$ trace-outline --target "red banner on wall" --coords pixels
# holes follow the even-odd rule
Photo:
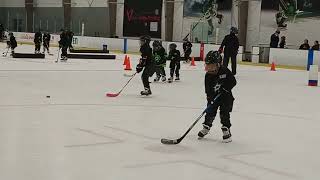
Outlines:
[[[129,37],[138,37],[142,35],[149,35],[154,38],[161,38],[161,28],[162,6],[162,0],[125,0],[123,30],[123,35]]]

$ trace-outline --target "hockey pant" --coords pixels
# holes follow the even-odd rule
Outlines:
[[[158,65],[154,68],[157,68],[155,69],[157,77],[166,76],[165,69],[164,70],[164,65]]]
[[[208,100],[207,107],[208,108],[205,116],[205,120],[203,124],[208,126],[212,128],[212,124],[216,116],[217,112],[217,111],[220,107],[220,116],[221,124],[226,127],[229,128],[231,127],[230,116],[230,112],[232,112],[234,98],[231,96],[223,95],[213,104],[210,103],[212,102]]]
[[[154,67],[150,66],[146,66],[144,69],[142,74],[141,77],[144,87],[145,88],[146,88],[150,89],[149,78],[150,77],[154,74]]]
[[[175,72],[176,77],[179,77],[180,75],[179,71],[180,69],[180,61],[176,61],[178,62],[171,61],[170,64],[170,77],[174,77],[173,76]]]
[[[61,51],[62,51],[61,56],[62,57],[67,57],[67,52],[68,46],[62,46]]]
[[[44,42],[43,45],[43,50],[45,53],[46,49],[48,53],[49,51],[49,46],[50,46],[49,42]]]
[[[184,57],[186,62],[190,60],[191,50],[186,50],[184,53]]]
[[[41,44],[42,43],[35,43],[35,52],[40,52]]]

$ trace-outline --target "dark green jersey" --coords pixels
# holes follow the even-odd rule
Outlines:
[[[153,50],[153,54],[154,60],[156,65],[162,65],[166,63],[166,53],[164,48],[162,46],[160,49],[156,51],[157,50]]]

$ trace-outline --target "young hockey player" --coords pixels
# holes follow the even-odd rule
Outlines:
[[[186,63],[190,61],[190,57],[192,50],[192,43],[187,39],[189,38],[186,38],[182,40],[184,41],[183,44],[184,55],[185,61]]]
[[[168,59],[171,60],[170,65],[170,79],[169,77],[168,81],[170,84],[173,80],[174,72],[176,76],[176,81],[180,80],[180,72],[179,74],[180,66],[180,51],[176,49],[177,45],[174,43],[173,43],[169,45],[169,54]]]
[[[51,35],[47,32],[46,31],[43,35],[43,53],[45,53],[46,49],[49,55],[50,53],[49,49],[50,45]]]
[[[140,47],[141,57],[139,63],[138,65],[137,63],[136,69],[137,73],[140,73],[143,69],[143,72],[141,76],[144,87],[144,91],[141,91],[141,95],[145,95],[147,96],[152,94],[150,87],[149,81],[149,77],[150,77],[153,75],[154,71],[154,64],[152,56],[152,49],[150,46],[151,37],[149,36],[144,36],[140,37]]]
[[[8,34],[9,38],[9,41],[7,41],[8,48],[11,48],[11,57],[14,53],[14,50],[17,46],[17,42],[12,32]]]
[[[62,29],[61,31],[59,45],[59,49],[60,47],[62,52],[61,55],[61,60],[66,61],[67,59],[67,53],[69,38],[66,33],[66,31]]]
[[[156,77],[154,80],[156,82],[158,82],[160,79],[161,77],[162,82],[166,81],[166,76],[165,69],[164,69],[166,65],[166,54],[165,50],[162,46],[161,42],[157,40],[155,40],[152,45],[153,47],[153,56],[155,61],[155,65]]]
[[[203,129],[198,133],[199,138],[202,138],[209,133],[211,127],[217,113],[218,108],[220,108],[220,116],[222,127],[221,127],[223,134],[223,142],[227,143],[232,141],[230,129],[231,125],[230,120],[230,112],[232,111],[234,98],[231,91],[236,84],[237,83],[235,77],[227,67],[221,65],[222,59],[221,54],[217,51],[209,51],[205,59],[206,66],[207,68],[207,72],[205,76],[205,90],[207,97],[207,108],[205,118],[203,125]]]
[[[35,51],[35,54],[40,54],[40,50],[42,41],[42,35],[40,31],[37,31],[34,36]]]

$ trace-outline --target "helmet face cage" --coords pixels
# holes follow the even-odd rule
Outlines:
[[[145,44],[149,44],[151,40],[151,37],[149,36],[141,36],[139,40],[140,40],[140,44],[141,46]]]
[[[159,50],[161,47],[162,46],[160,41],[156,40],[155,40],[152,45],[154,50]]]
[[[211,51],[206,55],[205,62],[207,64],[218,64],[222,62],[222,57],[218,51]]]
[[[169,49],[171,50],[175,50],[177,46],[175,43],[173,43],[169,45]]]
[[[231,27],[230,32],[236,34],[238,34],[238,29],[235,27]]]

